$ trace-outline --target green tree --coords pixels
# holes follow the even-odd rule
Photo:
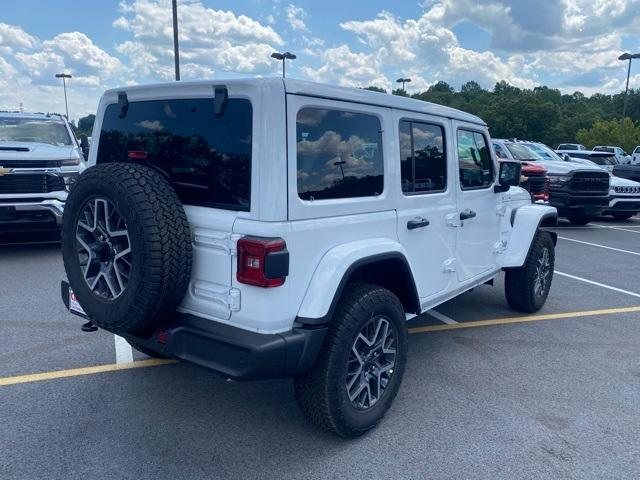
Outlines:
[[[640,145],[640,125],[627,117],[622,124],[618,119],[608,120],[600,120],[595,122],[591,128],[579,130],[576,135],[576,140],[589,148],[592,148],[597,145],[619,145],[628,152],[632,151],[637,145]]]
[[[84,134],[88,136],[92,135],[93,126],[96,118],[94,114],[91,114],[86,116],[79,119],[78,124],[78,134]]]
[[[382,93],[387,93],[386,90],[380,87],[374,86],[369,86],[363,89]]]

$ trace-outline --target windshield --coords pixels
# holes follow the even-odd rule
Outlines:
[[[543,160],[542,157],[532,150],[528,148],[523,145],[514,143],[505,143],[505,145],[510,152],[516,160],[525,161],[538,161]]]
[[[593,150],[593,151],[597,151],[613,153],[614,151],[615,150],[611,147],[596,147]]]
[[[561,157],[551,149],[545,145],[539,144],[527,143],[526,146],[530,149],[537,153],[543,160],[550,161],[548,160],[555,161],[564,161]]]
[[[588,152],[579,152],[571,153],[570,156],[575,159],[583,159],[588,160],[598,165],[616,165],[617,163],[615,156],[611,155],[593,154],[587,151]]]
[[[44,143],[59,146],[68,146],[72,145],[68,131],[63,121],[54,119],[13,118],[6,117],[0,119],[0,142],[25,142]]]
[[[617,162],[614,156],[607,156],[593,155],[588,157],[588,161],[589,160],[599,165],[615,165],[618,163]]]

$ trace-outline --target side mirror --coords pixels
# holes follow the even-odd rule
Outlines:
[[[90,148],[90,146],[87,135],[83,134],[80,137],[80,143],[81,149],[85,158],[85,162],[88,158]]]
[[[494,186],[494,192],[499,193],[508,191],[511,186],[519,186],[521,180],[522,166],[520,162],[508,161],[501,161],[499,169],[499,184]]]
[[[571,161],[571,156],[570,158],[569,154],[565,153],[562,157],[564,161]]]

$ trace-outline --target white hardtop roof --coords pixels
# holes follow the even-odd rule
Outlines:
[[[371,91],[357,88],[341,87],[306,81],[271,77],[272,78],[229,79],[198,81],[185,81],[146,85],[127,86],[108,90],[105,94],[121,92],[128,92],[157,89],[178,88],[189,86],[221,85],[253,85],[266,87],[284,84],[286,92],[290,94],[301,95],[367,104],[439,116],[476,124],[486,126],[485,122],[477,116],[452,108],[411,98]]]

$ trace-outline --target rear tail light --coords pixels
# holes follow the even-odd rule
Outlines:
[[[283,285],[289,272],[289,254],[284,240],[280,238],[268,238],[245,236],[237,241],[238,260],[237,271],[237,280],[241,283],[267,288],[277,287]]]

